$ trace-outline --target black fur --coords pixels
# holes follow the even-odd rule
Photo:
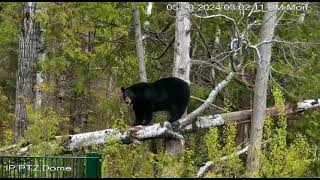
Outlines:
[[[169,122],[171,123],[176,121],[181,118],[187,107],[189,101],[190,95],[190,89],[188,83],[178,78],[173,77],[169,77],[158,80],[152,83],[143,83],[145,82],[135,84],[127,88],[121,87],[123,94],[123,98],[129,97],[133,106],[133,109],[135,113],[135,118],[136,120],[134,125],[146,125],[152,122],[152,116],[153,112],[160,111],[167,111],[171,115]]]

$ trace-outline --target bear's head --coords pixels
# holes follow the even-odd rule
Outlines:
[[[132,105],[135,95],[131,89],[129,88],[127,88],[121,87],[122,92],[123,96],[123,99],[127,105]]]

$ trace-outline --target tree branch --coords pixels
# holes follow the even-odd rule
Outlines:
[[[213,166],[214,165],[212,161],[209,161],[205,163],[205,165],[200,168],[197,173],[197,178],[203,178],[205,175]],[[246,146],[246,147],[239,151],[231,154],[231,155],[221,157],[219,160],[220,161],[221,161],[231,158],[235,156],[238,156],[248,151],[249,146]]]
[[[151,56],[152,59],[158,59],[162,58],[169,48],[169,46],[170,48],[173,43],[175,39],[175,38],[174,36],[170,42],[166,47],[161,53],[158,57],[153,57]]]
[[[193,122],[196,117],[197,116],[210,106],[215,99],[218,93],[230,82],[234,75],[234,72],[230,72],[226,79],[217,85],[214,90],[212,90],[207,100],[199,107],[191,113],[186,116],[186,118],[182,119],[180,119],[177,123],[179,127],[179,129],[182,129]]]
[[[196,15],[196,17],[205,19],[217,17],[222,17],[227,19],[231,21],[235,24],[236,24],[236,21],[232,18],[223,14],[218,14],[206,16],[201,16],[194,14],[195,17]]]
[[[193,24],[196,26],[196,30],[199,37],[203,45],[206,49],[207,53],[207,57],[210,58],[211,58],[211,54],[208,46],[206,42],[204,37],[203,36],[201,32],[201,21],[199,26],[198,23],[196,21],[192,20]]]

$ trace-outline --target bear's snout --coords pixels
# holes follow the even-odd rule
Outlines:
[[[125,97],[125,102],[127,105],[131,105],[131,99],[129,97]]]

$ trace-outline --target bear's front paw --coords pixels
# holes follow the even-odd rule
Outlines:
[[[130,134],[137,134],[135,133],[143,128],[143,126],[141,125],[137,125],[139,126],[130,127],[128,130]]]
[[[138,125],[134,127],[141,129],[145,126],[141,125]]]

